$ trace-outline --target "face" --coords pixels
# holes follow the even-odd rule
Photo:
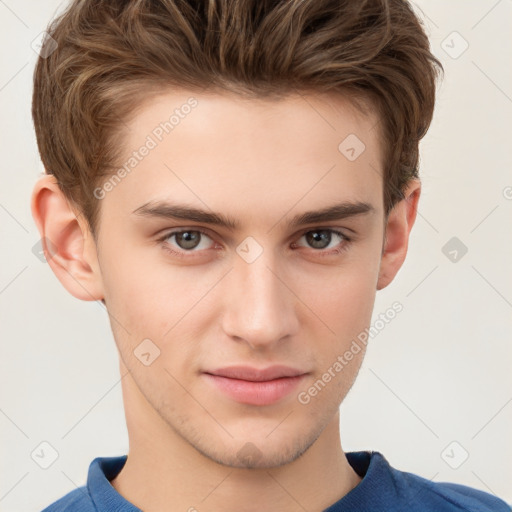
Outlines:
[[[236,467],[270,467],[293,461],[302,454],[334,419],[359,370],[364,354],[364,346],[337,372],[335,364],[370,323],[379,273],[384,233],[381,154],[375,118],[362,115],[345,98],[330,96],[290,96],[281,101],[247,100],[228,95],[171,92],[146,103],[128,125],[125,162],[138,153],[125,170],[96,194],[101,197],[97,249],[104,295],[120,356],[146,405],[164,424],[213,461]],[[265,384],[246,384],[220,377],[206,374],[235,364],[261,369],[276,365],[289,366],[302,376]],[[303,214],[325,210],[346,203],[337,213],[317,218]],[[206,212],[210,217],[190,215],[181,206]],[[242,456],[247,447],[258,453],[250,461]],[[172,128],[164,124],[177,108]],[[125,397],[127,409],[135,396]]]

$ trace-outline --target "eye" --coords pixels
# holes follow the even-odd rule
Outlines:
[[[201,250],[208,249],[208,244],[203,243],[205,237],[211,240],[207,233],[201,230],[195,229],[187,229],[183,230],[179,230],[167,233],[158,240],[164,243],[164,247],[172,253],[175,254],[181,254],[184,252],[197,252]],[[179,251],[176,251],[172,248],[170,240],[173,239]]]
[[[301,239],[304,238],[309,246],[323,253],[330,254],[341,252],[347,246],[351,239],[339,231],[332,229],[324,228],[326,229],[316,229],[308,231],[301,236]],[[334,245],[330,249],[338,248],[333,251],[326,251],[334,241]],[[340,244],[342,244],[340,248]]]
[[[186,257],[210,248],[212,244],[208,244],[207,239],[213,242],[212,238],[204,231],[200,229],[181,229],[167,233],[157,240],[162,243],[164,249],[168,252],[177,257]],[[347,236],[338,230],[327,228],[320,228],[304,232],[299,240],[304,239],[310,248],[319,255],[326,256],[338,254],[347,249],[352,239]],[[305,247],[301,244],[293,243],[291,247]],[[330,251],[327,249],[333,244]],[[174,239],[174,243],[170,241]]]

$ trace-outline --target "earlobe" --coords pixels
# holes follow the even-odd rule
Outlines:
[[[386,225],[385,238],[381,260],[379,275],[376,289],[381,290],[390,284],[400,269],[406,257],[410,233],[416,218],[418,203],[421,191],[421,185],[420,181],[415,179],[410,182],[404,193],[404,199],[396,204],[389,214]]]
[[[31,211],[41,237],[41,244],[47,260],[54,273],[65,288],[76,298],[87,301],[103,299],[103,290],[101,276],[97,259],[96,247],[91,235],[86,221],[77,215],[64,195],[53,175],[44,175],[38,181],[33,190],[31,202]]]

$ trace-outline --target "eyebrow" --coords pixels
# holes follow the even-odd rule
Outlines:
[[[195,222],[220,226],[232,231],[240,229],[240,224],[236,220],[219,213],[204,210],[182,204],[173,204],[166,202],[155,202],[151,201],[134,210],[132,213],[140,216],[194,221]],[[305,212],[297,215],[291,219],[289,226],[293,228],[308,224],[344,219],[355,216],[371,213],[375,213],[375,208],[369,203],[358,201],[346,201],[318,210]]]

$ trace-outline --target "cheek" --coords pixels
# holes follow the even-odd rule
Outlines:
[[[162,283],[161,274],[155,266],[143,264],[142,251],[138,253],[132,248],[115,251],[123,257],[110,257],[115,254],[105,248],[101,264],[105,294],[106,304],[114,337],[119,349],[124,355],[125,364],[130,365],[126,359],[144,339],[152,340],[161,347],[161,337],[164,332],[162,324],[172,308],[168,305],[172,297],[171,287],[164,287]]]
[[[378,274],[378,262],[360,258],[357,262],[341,266],[337,269],[331,269],[321,277],[316,276],[310,283],[305,283],[301,294],[307,298],[306,302],[335,334],[336,339],[348,341],[349,337],[355,335],[366,328],[370,322],[375,299]]]
[[[109,247],[105,248],[101,266],[107,304],[110,311],[128,324],[140,327],[155,325],[151,322],[140,322],[143,317],[152,320],[173,310],[172,298],[177,296],[176,290],[181,288],[178,270],[175,270],[173,275],[166,267],[147,260],[147,253],[152,251],[148,248],[137,248],[128,245],[115,252]]]
[[[146,339],[150,340],[162,351],[155,365],[166,363],[167,367],[172,368],[176,361],[190,360],[195,357],[193,348],[201,336],[203,326],[208,310],[212,305],[209,297],[203,298],[205,291],[213,287],[218,278],[213,272],[201,274],[195,267],[182,267],[165,264],[163,257],[157,261],[147,261],[147,249],[137,252],[132,248],[129,255],[119,260],[106,260],[101,264],[104,275],[105,295],[112,329],[116,343],[127,366],[137,366],[138,362],[133,360],[130,364],[135,348]]]
[[[365,343],[361,342],[361,333],[365,333],[370,324],[375,300],[379,258],[375,251],[358,251],[357,257],[335,270],[331,269],[322,279],[316,280],[316,286],[312,287],[312,283],[308,283],[309,290],[315,290],[308,294],[308,304],[321,320],[307,323],[311,330],[307,336],[315,341],[318,365],[316,378],[321,380],[316,387],[320,390],[326,381],[325,388],[320,394],[324,397],[318,401],[326,400],[334,405],[344,397],[352,385],[361,366],[366,349]],[[320,329],[327,334],[320,336]]]
[[[353,290],[349,286],[345,286],[343,291],[330,292],[330,301],[323,301],[321,318],[335,334],[328,336],[319,336],[318,331],[312,335],[316,341],[316,349],[318,364],[318,378],[327,383],[329,390],[326,394],[330,395],[336,400],[345,396],[352,384],[362,363],[366,349],[366,345],[360,341],[360,334],[364,333],[371,321],[373,298],[374,294],[371,289],[365,289],[358,286]]]

